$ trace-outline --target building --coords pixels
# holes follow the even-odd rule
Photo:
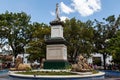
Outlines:
[[[94,54],[91,55],[93,56],[88,59],[88,63],[99,66],[103,66],[103,55],[98,53]],[[107,65],[111,64],[112,58],[112,56],[107,56],[106,60],[106,64],[109,64]]]

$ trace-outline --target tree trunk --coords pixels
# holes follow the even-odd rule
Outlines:
[[[103,65],[105,71],[106,69],[106,55],[107,54],[103,53]]]
[[[73,65],[74,61],[73,58],[74,60],[73,55],[71,52],[69,60],[71,64],[72,63]]]

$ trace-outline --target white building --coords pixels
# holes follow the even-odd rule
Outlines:
[[[98,53],[96,54],[92,54],[92,58],[91,56],[88,60],[88,63],[95,64],[99,66],[103,66],[103,55]],[[107,56],[106,60],[106,64],[111,64],[112,58],[112,56]],[[98,63],[95,63],[96,62]]]
[[[19,57],[23,58],[24,61],[23,61],[26,65],[28,63],[28,59],[26,58],[30,55],[28,54],[24,53],[26,54],[19,54],[18,53],[17,58]],[[13,60],[14,62],[14,57]]]

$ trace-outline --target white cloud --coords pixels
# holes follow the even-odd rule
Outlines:
[[[67,5],[62,2],[60,4],[60,11],[61,9],[60,15],[61,13],[61,12],[66,14],[71,14],[69,13],[77,12],[82,16],[89,16],[95,13],[96,12],[97,12],[101,10],[101,0],[70,0],[72,1],[70,5]],[[52,16],[55,16],[55,12],[51,11],[53,12],[50,12]],[[69,7],[70,6],[72,7]]]
[[[60,17],[61,21],[65,21],[66,19],[70,19],[69,18],[65,16],[62,16]]]
[[[71,14],[69,13],[74,12],[74,10],[69,7],[62,2],[60,4],[61,11],[67,14]]]
[[[87,16],[91,15],[95,12],[99,11],[101,9],[101,5],[100,0],[91,0],[93,1],[89,0],[72,0],[73,3],[72,4],[73,8],[74,6],[75,11],[79,12],[81,15],[82,16]]]
[[[55,12],[53,11],[52,11],[49,13],[53,16],[55,16]]]
[[[99,0],[70,0],[72,1],[71,6],[72,4],[72,8],[71,8],[63,3],[63,2],[60,3],[60,7],[62,12],[68,14],[75,12],[77,12],[82,16],[87,16],[91,15],[96,12],[98,12],[101,8],[101,1]]]

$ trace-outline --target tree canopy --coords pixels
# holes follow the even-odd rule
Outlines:
[[[17,54],[19,54],[24,52],[24,49],[23,48],[26,42],[26,30],[30,21],[30,16],[29,16],[25,13],[24,12],[18,13],[14,13],[10,12],[10,14],[7,10],[5,13],[0,15],[2,19],[0,19],[1,25],[1,32],[5,33],[6,34],[2,34],[0,35],[5,37],[5,42],[6,40],[11,47],[13,52],[14,57],[15,56],[16,58]],[[2,40],[2,37],[1,38]]]
[[[84,55],[86,57],[91,57],[89,56],[93,53],[99,53],[103,54],[104,62],[104,67],[105,65],[105,59],[106,59],[108,55],[113,55],[113,59],[116,61],[118,61],[114,59],[117,59],[117,55],[119,54],[119,38],[120,20],[120,16],[116,17],[113,15],[103,18],[103,21],[96,20],[94,21],[88,20],[85,22],[78,20],[74,18],[65,20],[64,25],[64,36],[66,40],[69,44],[67,47],[68,54],[68,58],[71,62],[75,62],[76,61],[76,57],[80,54]],[[40,23],[36,22],[31,23],[30,19],[32,18],[24,12],[16,13],[6,11],[5,13],[0,14],[0,48],[2,49],[3,46],[7,44],[8,44],[11,46],[13,53],[13,54],[16,58],[17,55],[25,52],[24,47],[27,46],[26,52],[30,54],[31,55],[27,58],[32,61],[38,60],[42,57],[45,57],[46,53],[46,46],[45,41],[46,37],[50,35],[50,26],[44,23]]]
[[[69,43],[68,48],[68,58],[73,62],[75,61],[76,57],[80,54],[86,55],[86,57],[90,55],[91,52],[92,54],[92,47],[93,43],[92,45],[93,31],[93,27],[91,25],[92,22],[90,21],[88,21],[84,23],[82,21],[78,20],[75,19],[75,18],[71,18],[73,19],[67,20],[66,21],[64,25],[65,26],[64,30],[64,34],[65,38],[68,42]]]
[[[32,31],[31,41],[28,43],[29,49],[28,47],[27,52],[30,54],[29,59],[29,60],[33,61],[38,60],[40,60],[40,58],[44,58],[46,53],[46,47],[45,40],[45,36],[50,35],[50,27],[47,25],[43,23],[39,24],[40,23],[33,23],[32,26],[33,30],[32,28],[33,33]]]
[[[112,56],[113,58],[112,62],[119,64],[120,64],[120,55],[119,57],[120,53],[120,31],[117,31],[116,35],[108,41],[108,46],[109,46],[107,50]]]

